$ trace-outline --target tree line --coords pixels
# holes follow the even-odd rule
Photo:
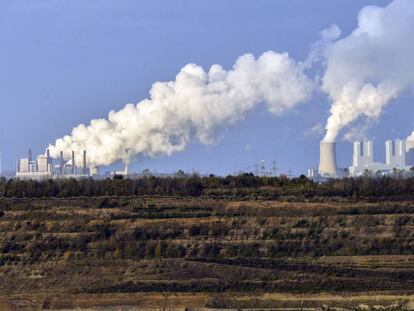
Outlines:
[[[115,196],[136,196],[149,195],[172,196],[230,196],[241,197],[256,196],[275,199],[281,196],[293,196],[309,198],[316,197],[358,197],[409,196],[414,194],[414,177],[403,178],[392,176],[384,176],[378,177],[364,176],[356,178],[331,179],[322,183],[313,181],[302,175],[296,178],[289,178],[283,175],[275,177],[257,176],[249,173],[239,175],[222,177],[213,175],[207,176],[200,176],[196,174],[188,175],[181,174],[170,177],[146,176],[135,178],[124,178],[120,176],[104,179],[56,179],[42,180],[0,179],[0,197],[76,197]]]

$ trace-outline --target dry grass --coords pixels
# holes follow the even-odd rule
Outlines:
[[[323,305],[352,309],[361,304],[374,305],[404,305],[406,310],[414,307],[414,212],[411,208],[411,202],[384,202],[376,203],[345,201],[310,202],[217,200],[194,198],[124,198],[122,207],[100,208],[93,199],[46,199],[20,200],[14,209],[12,199],[0,221],[0,240],[3,251],[0,255],[0,310],[30,309],[100,308],[124,305],[133,308],[187,308],[192,309],[206,307],[299,309],[304,308],[318,309]],[[129,242],[143,248],[144,254],[134,258],[125,253]],[[166,253],[166,248],[181,248],[181,254]],[[162,242],[161,256],[154,255],[157,244]],[[218,247],[218,252],[202,252],[212,245]],[[103,255],[98,252],[103,243],[107,246]],[[378,246],[378,254],[371,244],[375,239]],[[279,246],[284,246],[278,250],[271,250]]]

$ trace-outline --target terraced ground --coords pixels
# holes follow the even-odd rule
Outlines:
[[[369,201],[365,200],[323,199],[292,201],[281,199],[274,201],[200,198],[108,197],[104,198],[42,199],[0,199],[0,310],[29,309],[99,308],[123,305],[138,308],[277,308],[281,310],[328,307],[355,308],[364,305],[384,305],[393,310],[414,309],[414,207],[411,201],[385,200]]]

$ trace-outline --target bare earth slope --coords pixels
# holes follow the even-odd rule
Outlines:
[[[332,199],[295,202],[193,198],[110,197],[104,198],[44,199],[0,199],[0,208],[4,213],[0,220],[0,310],[28,309],[105,308],[123,305],[138,309],[143,308],[279,308],[279,310],[322,307],[363,308],[362,304],[387,306],[391,310],[403,310],[414,308],[414,207],[410,201],[387,201],[375,202]]]

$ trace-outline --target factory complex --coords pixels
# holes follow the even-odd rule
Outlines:
[[[369,140],[363,141],[355,141],[353,144],[353,150],[352,165],[346,168],[338,168],[336,158],[336,142],[320,142],[320,150],[319,169],[308,169],[308,177],[314,180],[322,181],[329,178],[354,177],[362,176],[367,174],[376,175],[389,175],[397,173],[402,174],[412,174],[414,165],[414,141],[397,139],[395,140],[389,140],[385,142],[385,163],[375,161],[373,141]],[[145,174],[129,174],[127,164],[124,171],[107,172],[104,176],[100,176],[97,167],[89,166],[87,160],[87,152],[79,153],[72,152],[65,157],[62,151],[59,159],[52,159],[48,149],[44,155],[40,155],[33,159],[31,150],[29,150],[27,158],[17,159],[16,177],[22,179],[47,179],[74,178],[78,179],[91,177],[102,178],[112,175],[120,175],[134,177],[145,176]],[[75,158],[76,153],[80,161]]]
[[[77,166],[74,151],[72,151],[71,159],[65,162],[62,151],[60,154],[59,164],[50,157],[49,150],[47,150],[45,155],[40,155],[35,159],[33,159],[31,149],[28,152],[28,157],[17,160],[16,177],[22,179],[38,179],[61,178],[84,178],[99,174],[96,168],[87,166],[87,156],[86,151],[83,151],[83,157],[81,162],[82,164]]]
[[[336,146],[335,142],[326,142],[322,141],[320,144],[320,157],[318,173],[316,175],[313,170],[309,170],[308,176],[312,178],[329,178],[344,177],[348,176],[355,177],[361,176],[365,174],[373,174],[388,175],[396,172],[403,173],[411,173],[411,168],[414,167],[414,141],[409,141],[398,139],[394,140],[389,140],[385,142],[385,163],[377,162],[374,159],[374,150],[372,140],[362,141],[355,141],[353,144],[353,159],[352,164],[349,168],[343,169],[338,169],[336,161]]]

